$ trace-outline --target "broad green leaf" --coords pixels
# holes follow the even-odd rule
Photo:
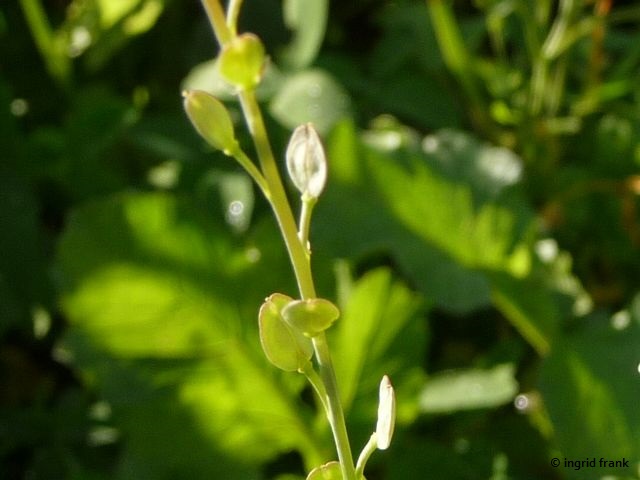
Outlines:
[[[420,396],[420,410],[425,413],[439,413],[473,409],[496,407],[511,402],[515,397],[518,391],[518,383],[514,377],[515,369],[514,364],[503,364],[488,370],[474,369],[459,370],[437,374],[428,378]]]
[[[283,50],[280,56],[285,65],[291,69],[299,69],[307,67],[314,59],[318,52],[323,40],[327,22],[330,3],[326,0],[284,0],[284,17],[287,27],[294,32],[292,40]]]
[[[316,208],[313,236],[315,244],[339,256],[389,251],[400,267],[429,298],[433,298],[440,307],[455,312],[465,312],[491,304],[491,281],[486,271],[500,272],[520,278],[528,275],[530,267],[529,233],[533,225],[533,217],[526,204],[513,195],[505,195],[490,199],[482,198],[462,179],[449,178],[432,165],[423,153],[407,148],[383,151],[362,146],[350,124],[341,124],[329,142],[330,180],[325,196]],[[467,162],[473,162],[486,153],[481,145],[469,152]]]
[[[350,108],[350,99],[344,88],[331,76],[325,71],[318,69],[312,69],[299,72],[285,79],[270,104],[270,112],[276,120],[286,127],[292,130],[302,124],[312,122],[321,134],[326,134],[335,123],[348,115]]]
[[[532,278],[520,279],[510,275],[500,274],[494,274],[490,276],[492,284],[492,298],[495,305],[509,320],[520,333],[536,350],[541,356],[549,353],[553,340],[557,334],[558,326],[560,322],[560,313],[555,299],[541,282]]]
[[[441,308],[458,314],[491,305],[497,307],[541,355],[548,354],[560,317],[553,292],[557,287],[541,279],[532,259],[534,216],[514,185],[520,174],[520,163],[513,153],[484,144],[463,133],[448,131],[440,132],[425,138],[421,151],[412,146],[411,135],[383,147],[368,146],[358,139],[352,125],[343,122],[335,131],[329,142],[328,155],[331,168],[328,187],[316,209],[312,237],[317,248],[342,257],[380,253],[389,253],[403,272],[411,278],[417,287]],[[371,135],[364,137],[372,146]]]
[[[618,475],[629,474],[640,465],[640,410],[637,405],[640,394],[639,346],[640,342],[640,317],[630,314],[624,323],[612,318],[610,323],[600,316],[593,315],[584,319],[578,331],[558,341],[542,367],[539,386],[544,398],[544,403],[553,425],[555,444],[567,459],[577,459],[589,457],[602,457],[613,460],[627,459],[631,469],[591,468],[578,471],[566,471],[568,478],[583,479],[595,479],[605,475]]]
[[[368,273],[355,284],[343,311],[342,319],[329,331],[344,408],[349,410],[359,393],[362,397],[362,404],[371,411],[374,422],[380,380],[385,374],[391,378],[398,396],[397,402],[399,419],[406,418],[414,403],[409,385],[415,380],[425,348],[425,334],[423,325],[418,316],[421,309],[421,299],[404,285],[393,278],[389,269],[378,269]],[[370,428],[373,432],[374,425],[373,421]]]
[[[294,449],[317,459],[304,422],[304,408],[294,405],[292,384],[282,381],[260,352],[256,316],[258,306],[268,291],[283,288],[284,263],[275,230],[270,229],[259,249],[239,241],[188,202],[164,194],[127,194],[89,204],[75,212],[60,243],[57,262],[63,292],[62,305],[71,324],[63,346],[83,374],[112,406],[117,423],[127,441],[117,479],[205,477],[239,479],[255,474],[256,466],[277,453]]]

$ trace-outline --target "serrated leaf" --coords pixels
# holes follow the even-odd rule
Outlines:
[[[345,122],[338,127],[328,142],[328,157],[331,164],[331,180],[315,212],[313,237],[315,247],[341,257],[356,257],[373,253],[388,253],[421,291],[442,309],[459,314],[495,304],[493,296],[500,286],[493,278],[525,279],[531,274],[533,230],[535,226],[533,213],[513,184],[515,177],[500,175],[503,166],[509,173],[516,161],[512,156],[499,158],[500,168],[494,171],[487,165],[494,148],[476,141],[461,133],[452,137],[449,131],[427,141],[427,154],[421,146],[402,141],[394,148],[374,148],[361,141],[351,124]],[[549,347],[557,318],[538,318],[536,308],[516,317],[514,309],[505,312],[527,339],[542,352]],[[457,164],[477,164],[486,174],[479,179],[460,168],[445,168],[441,165],[447,157]],[[434,140],[438,158],[434,157]],[[548,294],[542,291],[540,298]]]

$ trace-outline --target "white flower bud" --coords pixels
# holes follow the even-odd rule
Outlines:
[[[395,393],[388,376],[384,375],[380,384],[378,414],[376,429],[376,433],[377,449],[384,450],[389,447],[394,431],[396,411],[395,410]]]
[[[307,123],[296,128],[292,135],[287,148],[286,155],[286,160],[288,172],[291,179],[300,192],[314,198],[318,198],[322,191],[326,182],[327,172],[327,163],[323,147],[319,137],[316,131],[311,123]]]

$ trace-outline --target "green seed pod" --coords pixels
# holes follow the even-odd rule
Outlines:
[[[332,461],[325,464],[315,468],[309,473],[306,480],[342,480],[342,475],[341,468],[339,463],[335,461]]]
[[[292,327],[297,330],[302,332],[305,336],[310,337],[315,336],[329,328],[338,318],[340,314],[339,309],[331,302],[325,299],[316,298],[305,300],[296,300],[291,302],[283,308],[282,315],[285,321]]]
[[[257,36],[247,33],[234,38],[232,41],[225,45],[219,57],[219,70],[223,79],[236,88],[243,90],[254,89],[259,83],[263,74],[265,63],[265,50],[263,44]]]
[[[310,339],[304,336],[299,332],[292,328],[284,321],[281,313],[283,308],[292,301],[291,297],[276,293],[268,297],[260,308],[259,315],[259,326],[261,345],[268,360],[275,366],[285,371],[299,371],[311,359],[313,352],[313,347]]]
[[[195,90],[183,91],[184,103],[184,108],[191,122],[199,134],[212,146],[217,149],[221,150],[228,155],[238,148],[238,143],[235,137],[233,124],[230,116],[224,104],[211,95],[203,91]]]

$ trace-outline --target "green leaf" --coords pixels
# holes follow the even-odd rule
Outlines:
[[[285,321],[282,314],[283,310],[293,299],[285,295],[275,293],[266,299],[259,311],[260,337],[262,346],[266,356],[273,365],[285,371],[297,371],[302,369],[310,360],[313,354],[313,347],[310,339],[306,338],[299,330],[290,327]]]
[[[394,279],[388,269],[382,268],[369,272],[356,283],[343,310],[342,319],[330,333],[332,342],[336,368],[344,409],[349,410],[356,400],[357,395],[361,396],[362,407],[370,411],[374,420],[380,380],[386,373],[392,380],[396,391],[399,421],[406,420],[415,403],[415,393],[413,386],[416,377],[421,377],[419,365],[424,354],[426,339],[423,325],[418,316],[422,306],[419,297],[400,282]],[[373,423],[367,427],[373,429]]]
[[[60,243],[57,264],[62,280],[62,304],[70,324],[64,346],[76,366],[113,407],[114,416],[127,441],[116,479],[205,477],[239,479],[256,474],[256,466],[280,452],[297,449],[310,458],[319,458],[303,420],[305,410],[291,397],[299,388],[282,381],[265,360],[259,346],[255,311],[267,289],[283,288],[284,259],[274,230],[270,229],[259,250],[236,239],[188,202],[160,194],[125,194],[89,204],[75,212]]]
[[[332,252],[337,257],[388,251],[402,269],[428,297],[434,299],[441,308],[456,312],[465,312],[491,304],[491,280],[485,271],[505,273],[520,278],[528,274],[530,267],[530,232],[534,225],[532,212],[519,197],[505,192],[491,198],[480,194],[463,179],[450,178],[438,169],[423,152],[408,148],[381,151],[361,145],[350,123],[338,127],[329,143],[328,155],[332,169],[325,198],[316,206],[313,237],[316,247]],[[466,160],[473,163],[486,154],[486,147],[478,145],[469,151]]]
[[[632,315],[623,325],[612,318],[610,323],[600,316],[586,317],[577,332],[558,341],[542,366],[539,386],[544,398],[544,404],[554,428],[554,439],[557,447],[567,459],[577,459],[589,457],[602,457],[612,460],[628,459],[630,465],[637,465],[640,461],[640,411],[637,406],[640,393],[638,345],[640,345],[640,316]],[[602,468],[597,467],[578,472],[567,470],[568,478],[593,479],[606,475],[621,475],[630,473],[629,469]]]
[[[492,274],[491,278],[492,286],[492,298],[495,305],[509,320],[519,332],[536,350],[542,356],[549,353],[552,343],[557,334],[560,323],[560,313],[555,299],[548,288],[538,280],[534,278],[521,279],[505,274]]]
[[[518,391],[518,384],[514,376],[516,367],[512,364],[502,364],[489,370],[469,369],[436,374],[428,379],[420,395],[420,410],[425,413],[439,413],[473,409],[496,407],[511,402],[514,398]]]
[[[340,464],[335,461],[330,462],[315,468],[311,471],[307,477],[307,480],[343,480]]]
[[[280,56],[285,65],[291,69],[299,69],[307,67],[315,58],[323,42],[329,11],[329,2],[325,0],[284,0],[284,17],[287,27],[294,32],[292,40],[283,50]]]
[[[317,69],[303,71],[292,75],[284,80],[278,92],[272,100],[269,107],[270,112],[277,121],[287,128],[292,130],[302,124],[312,122],[321,134],[326,134],[337,121],[347,116],[350,110],[350,99],[344,88],[332,77],[325,71]]]

